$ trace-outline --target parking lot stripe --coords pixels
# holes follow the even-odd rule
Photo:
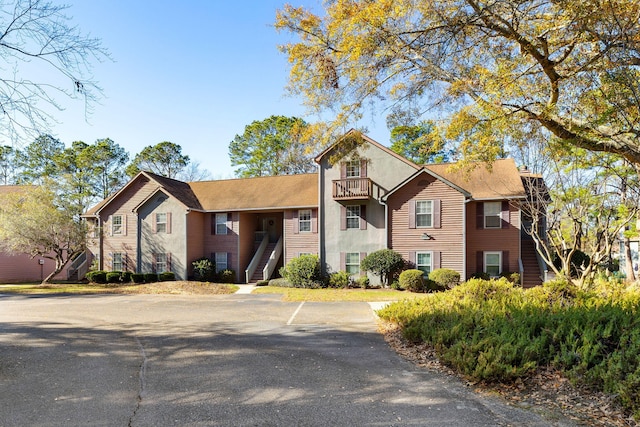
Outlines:
[[[295,318],[298,313],[304,304],[304,300],[303,303],[302,301],[289,319],[287,323],[288,326],[291,325]]]

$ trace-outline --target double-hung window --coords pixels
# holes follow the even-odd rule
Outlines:
[[[167,214],[165,213],[157,213],[155,214],[156,226],[156,233],[166,233],[167,231]]]
[[[226,235],[228,230],[227,223],[227,213],[217,213],[215,216],[215,234],[220,235]]]
[[[123,229],[124,225],[123,216],[121,215],[113,215],[112,217],[111,232],[112,235],[122,235],[123,233]]]
[[[112,271],[121,271],[125,270],[125,265],[124,261],[125,255],[122,253],[113,253],[112,256]]]
[[[346,229],[359,229],[360,227],[361,205],[352,205],[350,206],[346,206]]]
[[[484,202],[484,228],[501,228],[502,226],[501,212],[502,208],[502,202]]]
[[[492,277],[496,277],[500,275],[502,271],[501,272],[502,266],[502,253],[497,251],[495,252],[484,252],[484,272],[488,274],[488,275]]]
[[[360,273],[360,252],[354,252],[352,253],[345,253],[345,271],[351,275],[355,275]]]
[[[155,255],[155,271],[156,273],[160,273],[168,271],[167,253],[158,253],[156,254]]]
[[[416,227],[423,227],[421,228],[429,227],[433,227],[433,202],[430,200],[417,200],[415,208],[415,221]]]
[[[427,277],[432,270],[432,266],[433,256],[432,252],[416,252],[416,269],[423,271],[423,277]]]
[[[346,177],[349,178],[360,178],[361,176],[361,167],[360,160],[351,160],[353,161],[348,161],[346,164]]]
[[[299,210],[298,215],[298,222],[299,232],[310,232],[312,231],[311,220],[311,211],[310,209],[307,209],[303,210]]]
[[[215,255],[215,259],[216,271],[219,272],[223,271],[227,269],[228,269],[227,254],[226,252],[216,252]]]

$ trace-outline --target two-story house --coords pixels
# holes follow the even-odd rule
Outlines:
[[[521,175],[513,160],[497,160],[491,166],[477,165],[471,170],[456,169],[447,164],[417,165],[363,135],[361,142],[347,150],[339,142],[317,156],[318,172],[311,174],[196,182],[182,182],[142,171],[114,195],[98,204],[84,215],[93,228],[96,239],[90,251],[99,269],[147,272],[173,271],[180,280],[192,275],[191,262],[202,257],[211,257],[218,270],[233,269],[240,283],[272,277],[280,266],[303,253],[319,254],[323,272],[346,271],[354,275],[366,274],[360,270],[360,261],[369,253],[384,248],[393,249],[426,273],[440,267],[455,269],[465,279],[480,271],[495,276],[505,272],[524,272],[526,286],[540,284],[540,267],[521,227],[522,217],[518,204],[526,198]]]

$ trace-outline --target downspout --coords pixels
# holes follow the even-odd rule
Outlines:
[[[463,240],[462,238],[463,249],[462,253],[463,269],[462,282],[465,282],[467,279],[467,237],[466,227],[467,221],[467,204],[473,200],[470,198],[466,198],[463,204],[463,217],[462,232]]]
[[[99,258],[98,269],[100,270],[104,270],[103,263],[103,251],[104,251],[103,247],[104,243],[102,225],[101,217],[98,215],[96,215],[97,221],[97,225],[99,244],[99,255],[98,253]]]
[[[318,183],[319,190],[318,193],[318,210],[317,215],[318,239],[318,252],[320,260],[321,271],[323,275],[326,274],[326,266],[325,239],[324,211],[325,207],[324,202],[324,186],[323,182],[324,170],[321,163],[319,164]]]
[[[185,217],[185,232],[184,236],[185,242],[185,247],[184,258],[185,262],[184,271],[184,280],[188,280],[188,244],[189,238],[188,240],[189,232],[189,226],[188,215],[191,211],[191,210],[187,208],[186,210]]]

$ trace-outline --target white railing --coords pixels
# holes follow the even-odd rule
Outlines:
[[[262,240],[253,258],[245,271],[246,282],[244,283],[249,283],[262,257],[267,246],[269,241],[269,237],[267,233],[265,233],[262,238]]]
[[[282,254],[283,248],[283,239],[281,235],[274,249],[271,254],[269,259],[266,265],[263,270],[263,280],[269,279],[274,272],[276,266],[279,259]]]
[[[519,270],[520,282],[520,286],[523,286],[524,282],[524,268],[523,263],[521,258],[519,258],[518,261]]]
[[[78,274],[78,280],[82,279],[87,272],[89,267],[89,263],[87,261],[87,252],[86,250],[80,254],[74,259],[70,265],[67,270],[67,280],[71,278],[77,271]]]

